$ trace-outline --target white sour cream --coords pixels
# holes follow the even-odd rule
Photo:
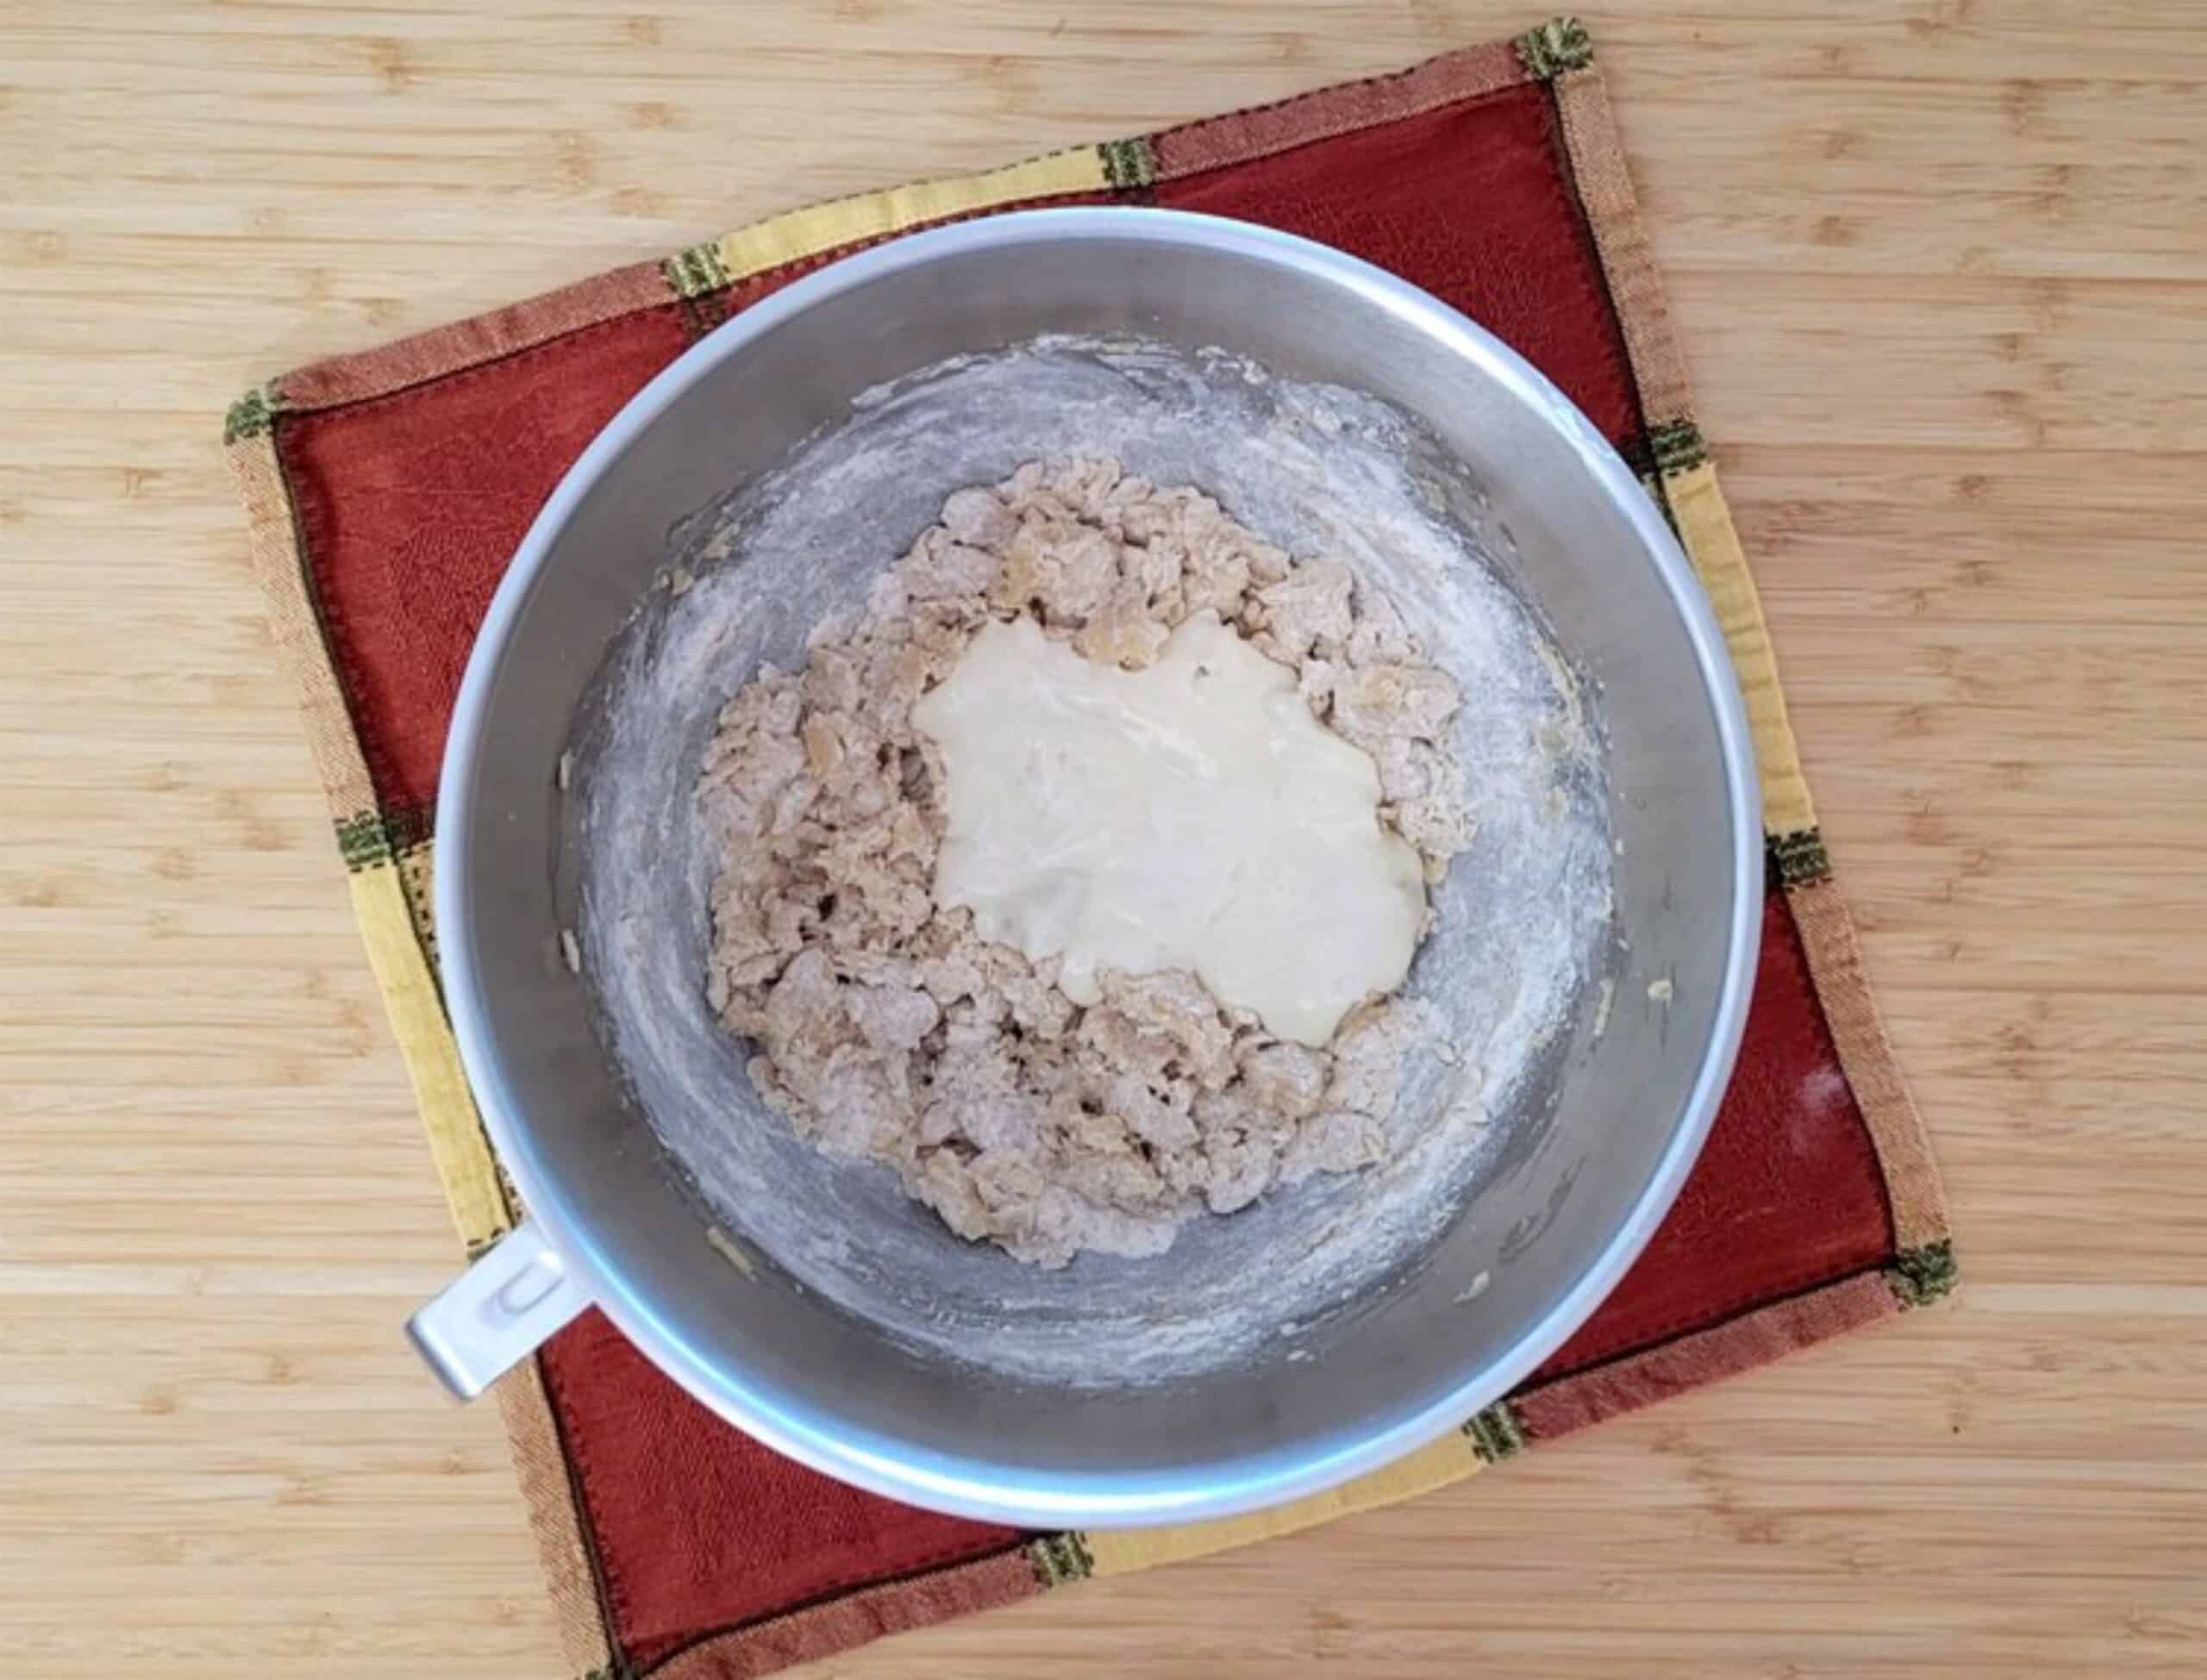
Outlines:
[[[914,708],[914,721],[941,749],[948,827],[934,886],[940,904],[969,908],[981,935],[1039,959],[1061,958],[1060,986],[1078,1003],[1098,1002],[1098,973],[1193,970],[1222,1002],[1254,1010],[1274,1034],[1322,1046],[1351,1007],[1402,982],[1419,938],[1426,904],[1419,857],[1378,821],[1381,783],[1372,758],[1313,719],[1290,671],[1205,611],[1180,624],[1152,667],[1136,672],[1100,666],[1045,636],[1031,619],[985,625],[947,679]]]

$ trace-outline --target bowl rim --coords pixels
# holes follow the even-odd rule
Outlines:
[[[485,1125],[532,1219],[589,1297],[653,1364],[729,1423],[798,1463],[876,1494],[967,1518],[1043,1530],[1185,1522],[1235,1515],[1308,1496],[1377,1469],[1458,1427],[1510,1390],[1581,1326],[1630,1267],[1671,1207],[1705,1142],[1738,1054],[1757,965],[1764,895],[1764,846],[1752,731],[1724,636],[1697,574],[1653,498],[1599,431],[1553,383],[1485,328],[1424,290],[1369,263],[1298,235],[1216,216],[1149,207],[1091,207],[1026,209],[905,234],[819,268],[730,318],[677,358],[622,408],[570,466],[529,527],[495,592],[469,657],[452,715],[439,783],[433,888],[445,1000],[465,1073]],[[467,838],[477,819],[472,789],[496,680],[530,593],[572,514],[603,475],[678,398],[720,362],[825,299],[900,272],[973,251],[1069,240],[1110,240],[1204,248],[1310,272],[1404,322],[1510,391],[1528,411],[1558,432],[1634,528],[1680,617],[1715,720],[1727,786],[1734,884],[1726,959],[1709,1041],[1672,1134],[1627,1219],[1516,1344],[1414,1415],[1279,1469],[1273,1453],[1249,1474],[1202,1465],[1114,1482],[1110,1472],[1035,1471],[917,1448],[768,1397],[674,1332],[642,1292],[603,1260],[585,1215],[561,1193],[514,1106],[475,967]]]

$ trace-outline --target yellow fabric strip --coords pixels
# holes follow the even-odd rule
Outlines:
[[[1687,550],[1709,594],[1729,645],[1749,717],[1761,784],[1764,825],[1767,833],[1782,835],[1811,828],[1816,821],[1793,737],[1759,597],[1712,465],[1664,476],[1663,487]]]
[[[1343,1486],[1283,1506],[1244,1516],[1172,1527],[1091,1531],[1082,1535],[1097,1576],[1114,1575],[1174,1563],[1314,1527],[1349,1514],[1417,1496],[1476,1474],[1484,1465],[1466,1436],[1455,1430],[1419,1451]]]
[[[407,1064],[437,1171],[459,1231],[470,1251],[510,1229],[511,1221],[489,1147],[478,1119],[435,983],[415,934],[397,867],[387,859],[352,873],[350,882],[354,911],[399,1048]]]
[[[885,236],[911,227],[1028,198],[1104,190],[1109,185],[1098,148],[1090,146],[1062,151],[981,174],[910,184],[798,209],[728,234],[718,241],[717,253],[731,282],[857,241]]]

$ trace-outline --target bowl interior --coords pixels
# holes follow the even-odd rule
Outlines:
[[[463,705],[438,863],[464,908],[447,927],[456,1020],[488,1120],[533,1208],[589,1272],[623,1328],[703,1397],[777,1444],[856,1479],[948,1508],[1089,1521],[1201,1514],[1280,1497],[1354,1471],[1495,1396],[1584,1315],[1690,1157],[1736,1027],[1750,796],[1720,717],[1706,633],[1680,606],[1679,560],[1629,478],[1559,398],[1413,295],[1290,241],[1179,217],[1076,211],[1016,218],[903,243],[760,304],[662,381],[600,441],[516,562],[528,570],[494,612],[480,693]],[[761,1109],[699,991],[710,862],[688,794],[717,706],[766,659],[792,665],[822,612],[850,603],[960,484],[994,480],[1028,457],[1109,452],[1160,483],[1197,483],[1259,532],[1297,553],[1337,552],[1394,596],[1468,695],[1457,742],[1471,765],[1481,834],[1453,871],[1411,984],[1442,1021],[1397,1112],[1401,1156],[1381,1172],[1313,1181],[1230,1219],[1199,1221],[1154,1260],[1091,1257],[1046,1274],[954,1238],[878,1168],[825,1160]],[[563,932],[578,941],[586,984],[562,961]]]
[[[1567,1031],[1610,965],[1610,833],[1591,697],[1522,597],[1477,553],[1502,547],[1475,482],[1396,409],[1341,388],[1310,386],[1224,354],[1062,334],[998,353],[959,356],[869,394],[857,411],[687,525],[667,569],[683,586],[653,590],[618,638],[579,715],[572,835],[581,891],[577,934],[604,1038],[643,1112],[724,1231],[814,1290],[910,1345],[1041,1384],[1113,1388],[1177,1379],[1297,1352],[1423,1255],[1497,1163],[1530,1146],[1559,1090]],[[1466,694],[1454,745],[1468,765],[1477,836],[1435,895],[1439,915],[1408,987],[1433,1020],[1392,1120],[1394,1158],[1383,1171],[1311,1179],[1233,1218],[1193,1221],[1168,1253],[1140,1260],[1089,1255],[1065,1271],[1041,1271],[957,1238],[880,1169],[824,1158],[761,1105],[698,990],[716,847],[689,793],[721,704],[765,663],[795,668],[813,624],[857,608],[871,579],[931,521],[949,490],[1004,478],[1023,459],[1110,453],[1155,483],[1198,484],[1291,552],[1339,555],[1394,598]]]

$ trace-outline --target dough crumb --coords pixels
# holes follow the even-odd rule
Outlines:
[[[1372,754],[1380,771],[1385,818],[1419,853],[1432,883],[1471,840],[1460,769],[1444,741],[1460,697],[1388,603],[1332,558],[1290,559],[1192,488],[1160,488],[1101,459],[1024,465],[1001,485],[958,490],[904,557],[874,583],[862,614],[816,630],[802,671],[764,668],[723,708],[696,791],[723,853],[713,894],[706,995],[725,1025],[753,1046],[748,1071],[762,1098],[819,1149],[885,1163],[956,1233],[1051,1268],[1082,1252],[1160,1253],[1190,1218],[1231,1212],[1317,1172],[1354,1172],[1379,1160],[1421,1009],[1376,996],[1352,1012],[1325,1050],[1277,1040],[1185,972],[1101,976],[1101,1002],[1082,1009],[1058,988],[1056,965],[978,939],[966,912],[938,909],[930,890],[944,828],[941,760],[910,714],[988,619],[1026,615],[1091,660],[1141,669],[1189,614],[1210,609],[1291,669],[1314,715]]]

